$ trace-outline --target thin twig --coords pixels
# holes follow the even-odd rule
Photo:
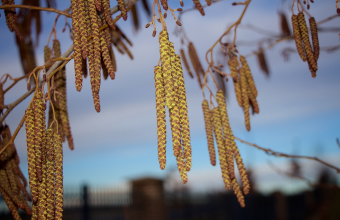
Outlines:
[[[35,6],[27,5],[2,5],[1,7],[0,5],[0,9],[18,8],[22,8],[26,9],[33,10],[48,11],[57,13],[63,15],[67,17],[72,17],[72,15],[63,11],[58,10],[54,8],[48,8]]]
[[[263,148],[255,144],[253,144],[249,142],[243,140],[239,138],[236,137],[234,138],[241,142],[254,147],[261,150],[266,152],[269,156],[270,155],[278,157],[296,158],[303,159],[307,159],[316,161],[325,165],[331,168],[336,170],[337,173],[340,173],[340,168],[339,168],[328,163],[324,161],[319,159],[320,158],[314,157],[305,156],[293,155],[286,154],[284,153],[276,152],[270,149]]]
[[[25,93],[15,101],[13,103],[9,104],[7,110],[2,116],[0,119],[0,123],[2,123],[7,116],[13,109],[15,107],[25,99],[31,94],[35,91],[35,86],[33,86],[30,91],[28,91]],[[46,74],[47,77],[56,69],[60,66],[59,65],[64,61],[57,61],[52,65]],[[73,44],[64,52],[66,53],[62,54],[60,58],[66,58],[72,53],[73,49]],[[118,6],[116,6],[111,9],[111,14],[113,14],[119,11]],[[130,4],[134,4],[139,0],[131,0],[133,1],[129,1]],[[43,81],[39,81],[39,86],[41,86]],[[120,15],[119,15],[115,18],[119,17],[117,20],[122,16]]]

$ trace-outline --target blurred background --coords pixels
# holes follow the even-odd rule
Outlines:
[[[182,184],[172,151],[171,132],[167,132],[167,165],[164,171],[160,170],[157,155],[157,142],[154,76],[153,69],[159,59],[159,48],[158,37],[152,38],[152,27],[145,29],[145,25],[151,21],[141,1],[136,4],[139,26],[129,12],[127,21],[120,20],[116,23],[134,45],[129,48],[133,56],[133,61],[126,53],[122,55],[114,48],[117,65],[116,80],[102,80],[100,94],[101,112],[97,113],[94,109],[89,79],[84,79],[82,92],[75,91],[73,60],[66,65],[68,110],[75,148],[72,152],[64,142],[64,219],[281,219],[340,219],[340,178],[336,171],[313,160],[283,158],[271,156],[260,150],[236,141],[251,181],[251,193],[245,197],[246,208],[240,208],[234,193],[225,191],[219,164],[214,167],[210,164],[201,105],[203,98],[196,79],[191,79],[185,69],[184,74],[187,96],[192,148],[192,168],[188,175],[188,184]],[[251,116],[251,131],[247,132],[244,125],[243,110],[238,106],[231,81],[223,83],[226,89],[227,105],[231,126],[236,137],[271,150],[288,154],[316,157],[340,168],[340,147],[336,140],[340,137],[340,103],[339,16],[318,26],[321,51],[316,78],[312,78],[307,64],[303,63],[296,52],[294,40],[283,41],[263,53],[267,64],[267,71],[263,71],[254,52],[287,35],[281,30],[282,12],[288,21],[288,26],[291,34],[291,1],[264,1],[252,0],[237,32],[236,46],[240,54],[246,55],[259,93],[258,98],[260,114]],[[243,10],[243,6],[232,6],[232,0],[216,2],[205,9],[204,17],[195,9],[182,14],[180,20],[187,37],[195,46],[202,65],[206,69],[205,53],[230,25],[236,21]],[[20,60],[20,54],[15,37],[7,28],[4,14],[2,9],[0,20],[0,56],[1,74],[10,73],[12,77],[21,77],[25,72]],[[50,12],[40,12],[41,31],[38,38],[36,20],[32,23],[30,40],[25,42],[32,49],[36,65],[44,65],[43,49],[47,42],[57,14]],[[315,1],[308,12],[314,17],[317,22],[337,14],[335,1]],[[21,129],[15,141],[15,145],[21,162],[20,168],[28,179],[25,130]],[[17,128],[32,95],[15,108],[5,120],[13,132]],[[57,36],[61,43],[62,54],[72,44],[69,29],[64,32],[65,20],[62,15],[56,24]],[[187,52],[187,44],[182,44],[180,35],[176,35],[176,25],[170,13],[166,21],[170,39],[173,43],[177,54],[183,47]],[[5,104],[10,104],[27,91],[24,79],[5,95]],[[219,46],[214,49],[215,62],[227,66]],[[0,198],[0,219],[12,218],[3,202]],[[62,11],[70,6],[70,0],[59,0],[54,7]],[[184,0],[183,11],[194,7],[193,2]],[[179,1],[169,1],[170,8],[180,8]],[[233,39],[232,33],[223,38],[223,42],[229,42]],[[209,80],[208,85],[216,92],[213,82]],[[157,23],[157,33],[161,32],[161,25]],[[40,6],[47,7],[45,0],[40,2]],[[111,7],[117,5],[116,1],[111,1]],[[152,1],[146,1],[151,9]],[[226,66],[223,71],[229,72]],[[167,120],[167,128],[171,127]],[[4,88],[11,83],[7,82]]]

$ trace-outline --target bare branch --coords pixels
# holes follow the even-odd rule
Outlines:
[[[2,5],[1,7],[0,5],[0,9],[18,8],[22,8],[26,9],[33,10],[48,11],[57,13],[63,15],[67,17],[72,17],[72,15],[64,11],[61,11],[54,8],[48,8],[35,6],[27,5]]]

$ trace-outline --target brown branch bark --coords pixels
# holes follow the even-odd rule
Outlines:
[[[58,10],[54,8],[48,8],[35,6],[25,5],[2,5],[1,7],[0,5],[0,9],[18,8],[22,8],[31,10],[35,10],[48,11],[57,13],[63,15],[67,17],[72,17],[72,15],[66,12]]]

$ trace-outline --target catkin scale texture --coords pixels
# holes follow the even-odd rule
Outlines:
[[[79,31],[81,43],[82,58],[85,59],[87,56],[87,31],[85,13],[85,9],[84,0],[77,0],[78,13],[79,25]]]
[[[62,219],[63,211],[63,153],[61,137],[58,134],[54,133],[53,136],[53,141],[55,156],[54,154],[55,162],[55,218],[56,220],[60,220]]]
[[[247,131],[250,131],[250,119],[249,110],[250,104],[249,106],[248,90],[248,86],[247,82],[246,75],[244,68],[240,68],[239,70],[240,74],[241,87],[242,101],[243,111],[244,109],[245,124]]]
[[[166,123],[165,102],[165,93],[164,89],[162,71],[160,66],[155,66],[154,69],[155,88],[156,98],[156,105],[157,125],[158,147],[158,158],[161,170],[165,169],[166,163]]]
[[[241,54],[240,59],[242,66],[243,70],[244,68],[246,79],[247,79],[247,83],[249,86],[250,90],[255,98],[257,97],[257,93],[258,93],[256,88],[255,83],[253,79],[253,77],[248,64],[244,56],[242,56]]]
[[[205,129],[207,138],[209,155],[210,159],[211,165],[215,166],[216,164],[216,156],[214,144],[213,133],[213,128],[212,126],[210,113],[209,109],[209,105],[207,100],[204,100],[202,103],[203,114],[204,116]]]
[[[314,56],[315,60],[317,61],[319,57],[320,47],[319,48],[318,32],[316,22],[314,17],[310,17],[309,20],[310,27],[312,39],[313,48]]]
[[[188,63],[183,49],[180,50],[181,57],[183,61],[185,67],[187,71],[191,78],[192,78],[194,77],[192,73]]]
[[[42,168],[41,155],[42,141],[43,136],[42,132],[44,128],[45,125],[43,125],[44,119],[44,110],[43,99],[42,101],[43,95],[41,89],[37,89],[33,100],[34,114],[34,125],[35,135],[34,139],[35,157],[35,167],[37,175],[37,178],[40,182],[42,179]]]
[[[223,136],[222,131],[222,127],[220,113],[218,107],[217,107],[212,110],[213,116],[213,125],[218,152],[220,165],[221,167],[222,176],[226,190],[230,190],[230,180],[228,168],[227,159],[226,149],[225,149]]]
[[[232,180],[232,183],[231,183],[235,194],[237,197],[239,204],[240,202],[241,207],[245,207],[244,197],[237,182],[236,178]]]
[[[232,146],[235,160],[240,174],[243,187],[244,194],[248,194],[250,189],[250,186],[248,178],[245,167],[244,166],[240,153],[235,142],[234,142]]]
[[[46,169],[47,175],[46,188],[47,192],[46,197],[47,197],[46,201],[47,215],[47,219],[53,219],[54,217],[54,166],[54,150],[53,135],[53,131],[50,127],[48,130],[47,128],[47,134],[46,155],[46,164],[47,168]]]
[[[298,20],[298,16],[293,14],[291,18],[292,22],[294,36],[297,50],[299,55],[303,61],[304,63],[307,60],[304,47],[303,46],[302,42],[302,38],[301,34]]]
[[[127,19],[127,9],[126,9],[124,0],[117,0],[119,9],[121,12],[121,14],[125,22]]]
[[[202,16],[206,15],[205,14],[204,10],[202,6],[203,5],[201,5],[199,0],[193,0],[194,3],[196,8],[197,8],[197,11],[198,9]]]

